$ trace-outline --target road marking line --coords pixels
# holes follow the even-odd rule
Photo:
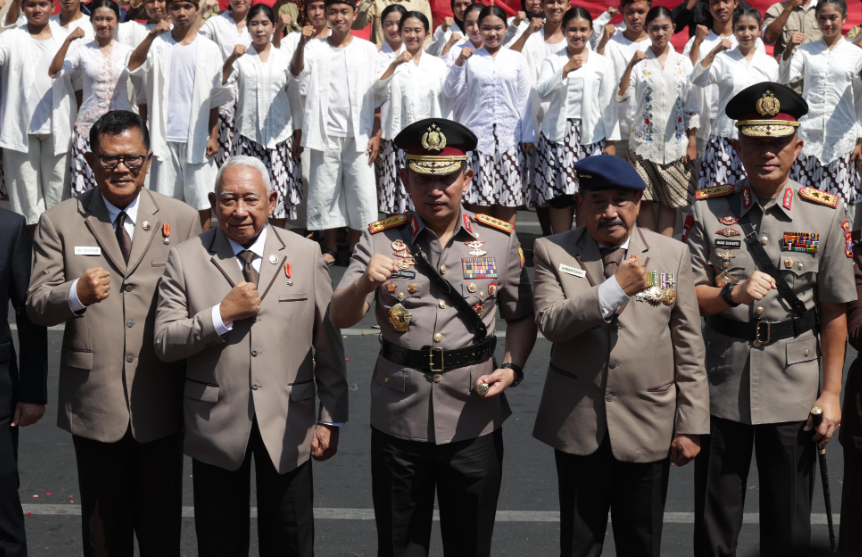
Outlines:
[[[496,522],[525,522],[554,523],[559,522],[559,511],[504,511],[497,511]],[[314,513],[315,519],[322,520],[355,520],[370,521],[374,520],[374,510],[357,508],[315,508]],[[25,504],[21,506],[25,514],[40,515],[81,516],[81,506],[73,504],[62,505],[56,504]],[[665,512],[664,517],[664,523],[673,524],[694,524],[694,512]],[[826,515],[822,513],[813,513],[811,517],[811,525],[827,525]],[[743,524],[759,524],[759,513],[743,513]],[[181,516],[190,518],[194,516],[194,507],[184,505]],[[257,507],[251,507],[251,518],[257,518]],[[835,523],[840,523],[840,515],[836,514],[833,519]],[[439,520],[439,513],[434,511],[434,520]]]

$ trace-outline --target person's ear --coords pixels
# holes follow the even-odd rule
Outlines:
[[[794,151],[794,161],[797,160],[800,154],[804,144],[804,141],[800,139],[799,140],[797,135],[796,145]]]
[[[635,203],[638,215],[640,211],[641,203],[644,193],[643,191],[637,191],[635,197]]]
[[[464,181],[462,189],[462,195],[466,194],[472,184],[472,180],[475,175],[474,171],[471,167],[467,167],[464,171]]]
[[[212,212],[217,214],[217,208],[216,195],[214,192],[210,192],[209,194],[208,192],[208,199],[210,203],[211,208]]]
[[[676,31],[676,27],[677,27],[676,23],[672,23],[672,27],[674,34]]]
[[[274,190],[269,192],[268,196],[269,206],[269,214],[270,218],[273,214],[278,200],[278,192]]]

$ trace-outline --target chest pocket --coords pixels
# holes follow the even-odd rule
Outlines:
[[[819,268],[819,253],[791,252],[787,252],[781,251],[781,259],[777,264],[782,276],[787,282],[789,286],[795,290],[803,287],[807,284],[811,284],[815,281]]]
[[[709,258],[709,262],[717,275],[725,271],[727,271],[735,278],[741,281],[748,278],[748,270],[750,267],[750,256],[747,252],[736,249],[718,248],[713,246]],[[729,252],[736,255],[726,260],[719,255],[724,253]],[[724,266],[727,262],[727,267]]]
[[[496,299],[499,292],[499,283],[498,279],[463,279],[461,286],[461,293],[470,306],[475,308],[477,304],[481,304],[483,315],[494,308],[496,304]]]

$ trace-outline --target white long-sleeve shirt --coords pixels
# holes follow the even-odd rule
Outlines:
[[[504,152],[520,143],[535,143],[536,136],[531,96],[533,85],[527,60],[520,54],[505,47],[500,48],[495,58],[482,46],[460,67],[452,63],[444,87],[444,94],[450,98],[456,98],[463,93],[466,100],[463,112],[457,121],[468,128],[478,137],[477,151],[489,154],[494,152],[494,124],[500,151]]]
[[[649,48],[651,43],[649,39],[638,42],[631,41],[625,38],[622,32],[617,31],[606,45],[604,55],[612,63],[616,81],[620,80],[635,52],[639,51],[646,52]],[[633,117],[638,104],[633,96],[623,103],[616,103],[617,117],[619,123],[621,140],[628,141],[631,132]]]
[[[377,47],[371,42],[353,37],[351,43],[345,47],[347,75],[333,74],[330,65],[332,47],[326,39],[311,40],[305,46],[303,71],[295,78],[300,84],[300,91],[307,91],[302,129],[302,147],[319,151],[326,151],[329,147],[326,123],[328,112],[330,81],[334,79],[346,80],[349,93],[350,115],[357,152],[363,152],[367,147],[368,141],[373,129],[374,111],[381,104],[371,88],[381,75],[377,73],[378,53]]]
[[[763,50],[756,48],[750,64],[737,48],[717,54],[709,68],[704,68],[699,61],[694,68],[692,83],[700,88],[715,87],[718,95],[718,105],[715,120],[710,131],[711,135],[732,139],[738,139],[738,131],[735,125],[736,121],[729,118],[725,113],[726,106],[737,93],[754,84],[766,81],[778,82],[778,63]]]
[[[289,66],[292,56],[291,52],[271,46],[267,61],[263,62],[253,44],[247,52],[234,63],[227,85],[236,85],[239,93],[236,114],[236,128],[241,135],[269,149],[274,149],[276,145],[288,139],[294,130],[301,126],[301,104],[299,100],[297,88],[288,89],[289,77]]]
[[[823,40],[800,45],[789,61],[782,60],[780,67],[781,83],[788,83],[799,77],[804,77],[803,96],[808,103],[809,113],[800,119],[799,136],[804,142],[801,156],[814,156],[824,165],[853,152],[857,138],[862,137],[862,84],[859,74],[862,69],[862,50],[840,37],[838,43],[831,52]]]
[[[672,50],[667,55],[663,69],[658,61],[652,49],[646,52],[647,58],[635,65],[632,71],[628,89],[616,97],[617,101],[625,102],[633,95],[637,101],[628,148],[644,159],[661,164],[667,164],[682,159],[688,146],[686,130],[699,127],[699,100],[691,81],[693,67],[688,57],[679,54]]]
[[[201,26],[199,33],[214,42],[220,50],[224,62],[231,55],[238,44],[242,44],[248,48],[251,47],[252,41],[247,25],[239,32],[235,21],[230,14],[230,10],[227,10],[218,15],[210,18]]]
[[[102,116],[110,111],[119,110],[138,111],[133,105],[134,95],[127,66],[133,48],[114,40],[106,54],[97,42],[93,41],[67,54],[62,68],[55,79],[68,75],[80,74],[83,79],[83,87],[82,104],[78,111],[76,125],[84,136],[88,137],[91,126]]]
[[[454,33],[457,33],[463,36],[466,36],[461,31],[457,24],[454,24],[444,31],[442,25],[438,26],[433,32],[431,41],[429,43],[426,49],[426,53],[436,56],[440,56],[444,47]]]
[[[719,103],[719,96],[718,87],[711,85],[697,87],[701,118],[700,125],[696,136],[703,139],[708,138],[711,132],[711,123],[718,117]],[[712,29],[699,47],[699,55],[696,66],[725,38],[731,43],[731,48],[738,48],[738,41],[734,33],[724,38],[718,35]],[[683,49],[683,55],[689,57],[694,44],[695,37],[691,37]],[[756,50],[766,54],[765,47],[761,39],[757,37],[755,45]]]
[[[372,87],[379,97],[389,96],[389,108],[387,117],[382,120],[383,139],[391,140],[405,127],[417,121],[427,118],[451,118],[451,100],[443,94],[443,88],[449,69],[443,60],[425,52],[420,55],[418,66],[411,61],[398,66],[392,76],[386,80],[378,79]],[[380,75],[386,72],[389,63],[385,67],[381,65]]]
[[[551,142],[564,143],[565,139],[566,122],[572,112],[570,105],[570,88],[580,88],[581,96],[579,116],[581,122],[580,143],[586,145],[605,139],[614,141],[619,139],[620,135],[614,96],[618,85],[613,68],[606,58],[595,52],[588,52],[586,64],[563,78],[563,69],[569,59],[565,49],[545,59],[536,88],[539,97],[549,105],[541,125],[542,132]]]
[[[195,37],[196,47],[195,76],[193,86],[187,154],[187,164],[202,164],[206,162],[206,144],[210,134],[209,123],[210,111],[231,100],[229,89],[222,87],[223,63],[221,53],[217,45],[205,37],[199,35]],[[169,107],[172,83],[170,78],[173,46],[177,44],[170,32],[158,36],[154,39],[144,63],[139,67],[131,72],[131,76],[145,76],[147,89],[148,123],[152,151],[157,158],[164,160],[171,155],[167,143],[167,131]]]
[[[377,75],[379,76],[383,74],[395,58],[401,54],[405,49],[403,43],[397,52],[396,52],[389,43],[385,40],[378,53],[378,62]],[[380,109],[381,120],[382,126],[387,120],[390,107],[390,101],[388,95],[388,91],[381,91],[377,86],[380,80],[376,80],[373,86],[373,90],[378,96],[381,102]],[[387,137],[384,134],[383,139],[393,139],[395,136]]]
[[[30,126],[30,115],[27,110],[29,97],[33,89],[35,74],[41,52],[29,46],[31,39],[26,23],[24,26],[11,28],[0,34],[0,148],[27,153],[29,148],[28,133]],[[71,134],[74,124],[77,107],[71,81],[68,76],[53,81],[52,90],[51,132],[54,140],[54,156],[70,151],[71,146]],[[68,32],[55,23],[49,22],[51,33],[51,52],[56,53],[66,39]]]

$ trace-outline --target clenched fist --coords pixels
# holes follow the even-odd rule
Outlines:
[[[234,49],[233,53],[229,57],[234,61],[247,53],[247,47],[242,44],[237,44]]]
[[[514,25],[521,25],[519,24],[527,19],[527,17],[526,12],[522,11],[518,11],[513,22]]]
[[[717,54],[731,49],[733,44],[727,39],[722,39],[720,43],[714,48],[712,54],[717,56]]]
[[[630,67],[634,67],[635,65],[641,61],[646,59],[646,54],[639,50],[634,53],[634,54],[629,64]]]
[[[222,301],[219,308],[221,317],[223,323],[227,324],[253,316],[259,313],[261,301],[256,287],[253,283],[242,281],[235,285]]]
[[[454,45],[456,43],[463,38],[461,34],[452,32],[454,33],[450,36],[450,40],[446,43],[450,46]]]
[[[564,67],[564,72],[572,72],[577,70],[584,66],[586,56],[582,55],[573,55],[569,60]]]
[[[616,31],[616,27],[613,23],[609,23],[604,26],[603,39],[606,42],[611,39],[614,35]]]
[[[276,29],[282,30],[289,26],[293,24],[292,17],[288,14],[281,14],[276,24]]]
[[[67,38],[67,41],[71,43],[72,41],[83,38],[85,37],[85,33],[83,29],[78,27],[71,32]]]
[[[455,64],[460,67],[462,66],[464,62],[468,60],[473,54],[473,49],[470,47],[464,47],[456,60]]]
[[[747,280],[735,287],[731,294],[731,298],[734,302],[742,304],[750,304],[764,298],[770,290],[777,288],[774,279],[769,275],[760,271],[755,271]]]
[[[168,17],[159,21],[156,25],[150,32],[151,35],[156,36],[163,34],[170,31],[170,24]]]
[[[532,18],[528,27],[526,31],[527,34],[531,34],[539,31],[543,29],[544,23],[542,19],[538,18]]]
[[[301,32],[301,39],[300,39],[303,44],[307,43],[313,37],[314,33],[314,27],[309,24],[304,26]]]
[[[645,290],[648,286],[648,281],[644,263],[635,257],[631,257],[622,261],[614,275],[619,285],[628,296],[632,296]]]
[[[365,272],[360,280],[361,288],[364,292],[369,293],[388,280],[394,272],[398,272],[398,267],[395,260],[387,256],[380,254],[375,254],[371,259]]]
[[[392,62],[393,66],[398,66],[405,63],[412,61],[413,55],[409,51],[405,49],[400,55],[395,58]]]
[[[446,31],[455,24],[455,22],[454,17],[445,17],[442,25],[443,29],[444,33]]]
[[[76,286],[76,290],[79,300],[85,307],[100,302],[109,297],[110,283],[109,273],[100,267],[87,269],[79,279]]]
[[[697,25],[696,29],[695,38],[695,42],[699,44],[702,43],[709,34],[709,28],[704,25]]]
[[[611,17],[612,18],[616,17],[619,13],[618,9],[614,7],[608,7],[606,11]]]

